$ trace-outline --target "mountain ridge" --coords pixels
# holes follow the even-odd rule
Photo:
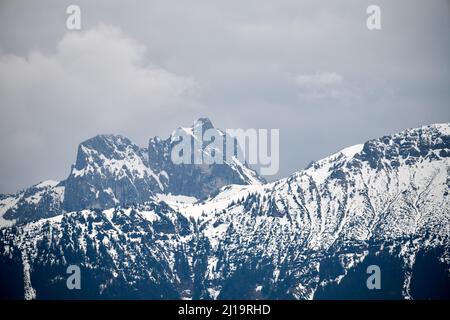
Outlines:
[[[17,223],[24,223],[59,214],[89,208],[105,209],[118,205],[142,203],[161,193],[194,196],[201,199],[218,190],[221,186],[233,183],[244,184],[265,182],[260,176],[245,163],[241,163],[236,159],[229,163],[206,165],[174,165],[171,160],[171,150],[175,144],[173,140],[176,129],[165,141],[157,137],[149,139],[149,144],[145,148],[139,146],[123,135],[105,134],[100,134],[86,140],[79,144],[75,163],[71,167],[68,177],[47,190],[43,198],[39,183],[9,196],[4,196],[0,201],[0,227],[7,226]],[[215,129],[208,118],[200,118],[194,122],[191,128],[200,125],[204,130],[212,129],[222,133],[219,129]],[[202,154],[207,151],[207,145],[198,151]],[[36,201],[29,197],[33,194],[42,201]]]

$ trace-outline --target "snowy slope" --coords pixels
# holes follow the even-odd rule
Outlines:
[[[13,225],[14,225],[17,219],[22,222],[26,222],[35,220],[59,214],[62,212],[62,204],[64,200],[64,193],[65,187],[63,182],[48,180],[21,191],[14,195],[4,195],[0,200],[0,228]]]
[[[214,246],[220,245],[221,255],[229,256],[237,246],[248,255],[268,258],[274,263],[300,257],[309,251],[326,252],[334,246],[352,242],[365,246],[369,243],[382,243],[397,240],[400,247],[408,239],[416,239],[412,248],[401,248],[401,255],[406,267],[411,267],[411,262],[419,251],[438,246],[446,249],[441,258],[449,264],[450,204],[448,195],[450,184],[450,149],[449,124],[418,128],[345,149],[331,156],[313,163],[310,167],[287,178],[262,187],[244,186],[234,192],[224,191],[199,209],[197,204],[181,210],[188,216],[201,210],[205,218],[200,224],[200,228]],[[297,298],[311,298],[315,287],[321,283],[319,278],[312,285],[293,288],[292,295]],[[222,279],[225,275],[219,271],[224,268],[220,265],[210,279]],[[409,280],[405,278],[404,297],[408,297]],[[357,252],[352,259],[367,254],[367,250]],[[308,254],[304,259],[302,263],[311,260]],[[218,210],[224,210],[218,215],[214,213]],[[320,268],[320,263],[310,268]]]

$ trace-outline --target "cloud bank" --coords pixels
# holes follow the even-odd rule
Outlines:
[[[149,122],[157,113],[175,111],[180,108],[187,112],[197,104],[193,101],[198,92],[198,85],[192,78],[176,74],[145,60],[145,46],[124,34],[119,28],[107,25],[101,25],[81,32],[69,32],[59,41],[54,52],[47,53],[38,51],[31,52],[26,56],[7,54],[0,55],[0,98],[2,109],[0,120],[0,142],[2,146],[2,154],[15,154],[16,158],[1,157],[0,166],[4,168],[15,166],[19,163],[26,174],[38,180],[42,179],[39,173],[48,165],[48,156],[41,158],[33,156],[44,153],[60,155],[60,147],[73,156],[74,150],[68,150],[68,145],[72,148],[79,142],[93,135],[104,132],[111,133],[127,132],[138,124],[142,126],[142,119],[148,118]],[[62,159],[50,159],[55,162]],[[8,179],[1,179],[6,183]]]

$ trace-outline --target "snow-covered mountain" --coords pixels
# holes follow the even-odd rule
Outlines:
[[[13,195],[0,195],[0,228],[13,225],[17,222],[26,222],[57,215],[63,212],[62,203],[63,203],[65,186],[64,188],[64,182],[48,180],[30,187]]]
[[[104,209],[119,205],[140,204],[159,194],[166,194],[192,196],[202,199],[219,190],[222,186],[230,184],[258,184],[265,181],[256,172],[235,158],[229,163],[206,165],[174,165],[170,157],[172,149],[182,134],[187,138],[201,140],[204,130],[211,129],[223,134],[219,129],[215,129],[209,119],[199,118],[190,128],[179,128],[173,132],[167,140],[152,137],[147,148],[141,148],[125,137],[117,135],[98,135],[79,144],[76,160],[67,179],[60,182],[46,181],[13,195],[2,195],[0,199],[0,227],[36,220],[57,215],[66,212],[91,208]],[[196,151],[202,154],[210,151],[206,144]]]
[[[248,299],[407,298],[450,298],[450,288],[450,124],[437,124],[409,130],[345,149],[312,164],[306,169],[273,183],[244,185],[226,185],[203,201],[194,201],[186,197],[161,196],[145,203],[105,209],[80,210],[0,230],[1,278],[10,290],[2,295],[32,298],[118,298]],[[79,265],[82,271],[82,290],[69,290],[65,287],[66,267],[71,264]],[[369,290],[366,286],[366,267],[375,264],[381,268],[381,290]]]
[[[214,128],[210,120],[206,118],[199,118],[191,127],[187,128],[180,127],[173,132],[168,139],[162,140],[157,137],[150,139],[148,150],[149,162],[155,170],[162,173],[167,181],[166,188],[170,194],[193,196],[200,200],[217,191],[223,186],[231,184],[260,184],[266,182],[256,172],[248,167],[246,163],[242,163],[235,157],[228,161],[220,151],[213,148],[213,144],[201,139],[202,134],[208,130],[214,130],[218,136],[224,137],[224,145],[228,139],[233,139],[224,132]],[[210,154],[215,151],[224,160],[223,164],[213,164],[209,165],[201,164],[197,165],[187,164],[174,164],[171,159],[171,155],[174,147],[179,142],[180,138],[187,139],[192,142],[192,155],[199,154]],[[237,145],[237,141],[235,139],[236,146],[234,153],[242,152]],[[194,144],[194,140],[199,143],[197,149]]]
[[[160,181],[163,177],[160,172],[155,172],[148,161],[146,152],[126,138],[121,136],[107,135],[100,135],[81,143],[78,149],[76,162],[65,182],[64,210],[71,211],[89,208],[107,208],[122,204],[142,203],[149,200],[152,195],[163,192],[166,186]]]

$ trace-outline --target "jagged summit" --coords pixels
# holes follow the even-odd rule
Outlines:
[[[128,157],[133,153],[138,154],[140,151],[140,147],[130,141],[132,140],[120,135],[104,134],[90,138],[79,144],[75,166],[76,170],[81,170],[90,164],[88,162],[101,162],[105,159],[124,159]]]
[[[206,130],[214,128],[214,127],[210,119],[206,117],[202,117],[198,119],[193,123],[192,128],[199,126],[200,126],[204,129],[202,130]]]
[[[356,170],[364,165],[364,163],[368,164],[371,168],[379,170],[392,170],[399,167],[402,164],[413,164],[417,162],[424,162],[449,157],[450,133],[450,123],[443,123],[441,124],[433,124],[415,128],[408,129],[401,132],[379,138],[369,140],[363,144],[354,145],[343,149],[325,158],[310,163],[304,171],[309,174],[318,181],[322,181],[331,175],[337,176],[341,173],[340,169],[345,168],[352,168]],[[303,173],[298,172],[294,174],[295,177]]]
[[[121,135],[117,134],[113,134],[109,133],[110,134],[98,134],[92,137],[87,139],[79,144],[84,145],[90,145],[98,141],[102,141],[114,143],[120,143],[125,140],[129,143],[131,143],[129,139]]]
[[[177,137],[182,136],[191,136],[199,140],[206,130],[213,129],[215,129],[211,121],[209,118],[200,118],[195,121],[190,126],[186,127],[181,126],[175,129],[170,135],[171,142],[177,142]],[[216,129],[220,132],[223,132],[218,129]],[[201,136],[195,136],[195,134],[199,135]]]
[[[194,161],[188,164],[175,165],[171,160],[172,151],[175,145],[180,142],[180,138],[185,139],[191,139],[192,144],[195,140],[200,141],[205,131],[211,129],[215,129],[221,136],[226,134],[219,129],[214,128],[211,121],[207,118],[199,118],[189,127],[180,127],[173,131],[166,140],[154,139],[149,139],[148,155],[149,163],[154,164],[155,170],[167,173],[170,192],[174,194],[180,194],[199,198],[204,198],[217,191],[223,186],[231,184],[260,184],[266,181],[244,163],[242,163],[236,159],[222,164],[202,165],[192,164]],[[207,143],[203,142],[198,149],[191,150],[200,157],[211,150]]]

